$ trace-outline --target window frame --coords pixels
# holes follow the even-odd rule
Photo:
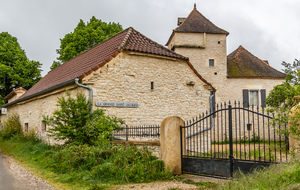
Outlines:
[[[47,126],[45,122],[43,120],[41,123],[41,132],[46,132],[47,130]]]
[[[260,105],[259,96],[259,90],[255,89],[250,89],[249,92],[249,106],[256,106]],[[258,96],[256,98],[256,100],[257,101],[255,105],[254,102],[255,101],[253,97],[253,93],[257,93],[254,95]]]
[[[266,98],[266,89],[243,89],[242,91],[243,107],[248,108],[248,107],[253,105],[254,106],[260,106],[264,108],[265,106],[266,108],[266,102],[265,104]],[[252,91],[257,91],[257,105],[253,104],[250,104],[250,100],[251,96],[250,98],[251,94],[250,96],[251,91],[254,92]]]
[[[28,132],[29,130],[29,123],[27,122],[25,123],[24,124],[24,132]]]
[[[215,63],[214,59],[209,59],[209,67],[214,67],[215,66],[214,62]]]

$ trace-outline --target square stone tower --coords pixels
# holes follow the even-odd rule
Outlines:
[[[178,27],[174,30],[167,43],[168,48],[184,56],[188,57],[190,61],[198,72],[210,83],[217,89],[221,89],[223,85],[221,81],[225,81],[227,73],[227,59],[226,42],[226,38],[229,33],[213,24],[212,22],[205,17],[197,10],[195,4],[194,8],[188,16],[187,18],[178,18]],[[217,90],[217,94],[219,93]]]

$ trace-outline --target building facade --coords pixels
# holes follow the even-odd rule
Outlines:
[[[188,57],[190,61],[201,75],[216,88],[215,99],[217,103],[232,101],[239,101],[246,106],[253,105],[265,105],[265,99],[274,86],[281,84],[284,80],[286,75],[272,68],[267,61],[264,61],[258,58],[253,55],[243,47],[241,46],[227,56],[226,38],[229,34],[228,32],[218,27],[200,13],[194,6],[194,8],[187,18],[178,18],[178,27],[174,29],[167,43],[168,48],[184,56]]]
[[[7,109],[7,113],[0,116],[2,122],[9,114],[16,113],[20,115],[21,123],[26,131],[32,129],[43,132],[47,131],[47,127],[42,120],[44,115],[51,115],[55,109],[59,109],[56,105],[58,98],[66,95],[68,90],[74,98],[77,93],[83,93],[90,98],[93,104],[93,109],[105,109],[107,114],[124,119],[127,125],[149,125],[160,124],[163,119],[169,116],[178,116],[185,120],[190,119],[210,109],[217,103],[239,100],[246,107],[250,105],[265,105],[265,98],[273,87],[283,82],[285,75],[271,67],[267,62],[256,57],[241,46],[227,56],[226,38],[229,33],[215,25],[201,14],[195,7],[187,18],[178,18],[178,27],[174,30],[167,43],[168,48],[158,44],[132,28],[127,29],[99,44],[75,58],[70,60],[51,71],[35,85],[27,91],[21,88],[15,90],[6,96],[9,102],[2,107]]]

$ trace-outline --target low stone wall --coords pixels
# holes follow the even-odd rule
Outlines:
[[[145,146],[151,153],[152,151],[152,155],[157,157],[159,160],[161,157],[161,151],[160,142],[158,141],[128,141],[116,140],[111,142],[114,144],[131,145],[135,145],[138,147],[136,148],[143,149]]]

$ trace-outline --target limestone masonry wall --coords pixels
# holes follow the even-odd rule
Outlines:
[[[217,100],[218,103],[232,101],[238,101],[243,102],[243,92],[242,94],[243,89],[253,90],[257,90],[266,89],[266,98],[270,92],[273,88],[275,86],[281,84],[285,80],[283,79],[228,79],[226,78],[223,83],[223,85],[217,90],[223,93],[218,97],[218,93],[216,97],[218,101]],[[261,102],[260,92],[259,95],[259,106]]]
[[[43,115],[52,115],[53,111],[57,109],[56,105],[59,97],[66,96],[66,90],[70,91],[71,97],[75,97],[77,93],[82,92],[88,97],[88,91],[82,88],[78,88],[75,84],[60,89],[44,95],[36,97],[27,101],[19,103],[7,108],[7,115],[1,115],[1,121],[5,120],[8,115],[13,113],[18,113],[20,117],[20,121],[24,131],[25,129],[25,123],[29,124],[28,125],[28,130],[34,130],[40,133],[39,135],[48,140],[48,138],[51,144],[54,140],[47,137],[47,132],[42,132],[42,123]]]
[[[204,87],[204,83],[199,79],[186,62],[182,60],[168,59],[137,54],[132,54],[128,51],[120,54],[113,60],[97,71],[91,74],[88,82],[93,83],[94,101],[127,102],[135,102],[139,104],[138,108],[127,108],[105,107],[109,115],[119,117],[125,120],[127,125],[145,125],[160,124],[165,117],[176,115],[184,119],[188,119],[201,113],[209,108],[209,98],[210,92]],[[196,85],[192,86],[187,85],[186,82],[194,81]],[[154,82],[154,90],[151,89],[151,82]]]

